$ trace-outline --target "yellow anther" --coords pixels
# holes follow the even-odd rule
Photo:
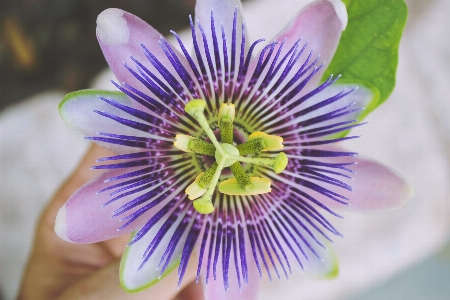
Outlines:
[[[283,144],[283,138],[275,135],[270,135],[263,132],[255,132],[250,135],[248,139],[251,140],[258,138],[263,139],[266,143],[266,147],[261,151],[270,151],[279,150],[283,149],[284,145]]]
[[[235,108],[234,104],[229,104],[223,103],[219,111],[218,116],[218,125],[220,126],[221,119],[224,118],[228,119],[231,123],[234,121],[235,115]]]
[[[189,148],[189,143],[190,141],[195,139],[194,137],[187,135],[182,134],[178,134],[175,136],[175,140],[173,144],[175,147],[185,152],[192,152]]]
[[[206,191],[207,190],[206,188],[202,188],[199,184],[199,182],[204,173],[205,172],[203,172],[198,175],[197,176],[194,182],[189,185],[186,189],[185,192],[188,196],[189,200],[193,200],[198,198],[202,196]]]
[[[227,180],[222,181],[219,187],[219,191],[225,194],[230,195],[255,195],[267,193],[271,192],[271,182],[269,179],[257,177],[249,177],[252,184],[248,191],[241,188],[236,178],[232,178]]]

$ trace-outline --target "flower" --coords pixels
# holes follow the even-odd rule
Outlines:
[[[118,9],[107,9],[97,19],[97,36],[107,61],[121,84],[114,83],[121,92],[81,91],[67,95],[60,105],[60,113],[68,125],[79,130],[91,140],[115,152],[115,156],[98,159],[102,164],[92,168],[107,170],[102,175],[80,188],[59,211],[55,224],[55,233],[68,242],[91,243],[134,232],[121,262],[121,284],[128,291],[137,291],[154,283],[162,276],[178,266],[179,284],[183,279],[189,259],[197,255],[197,280],[205,284],[205,295],[212,298],[231,297],[241,290],[244,299],[254,299],[260,275],[289,277],[293,269],[318,277],[333,277],[338,273],[337,259],[330,246],[332,235],[341,235],[325,216],[342,218],[333,210],[345,207],[360,210],[391,210],[405,206],[411,198],[411,188],[394,172],[378,163],[342,149],[336,144],[358,136],[345,137],[341,133],[359,125],[357,119],[371,95],[370,89],[350,83],[342,84],[332,76],[319,84],[324,68],[323,62],[331,60],[347,21],[345,6],[341,1],[323,0],[315,1],[303,9],[274,40],[255,55],[257,45],[264,40],[248,43],[239,0],[199,0],[196,7],[196,25],[191,19],[193,54],[189,53],[178,35],[174,33],[180,47],[179,51],[150,26],[135,16]]]

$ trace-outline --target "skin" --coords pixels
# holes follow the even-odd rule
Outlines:
[[[179,291],[176,288],[178,279],[176,270],[164,278],[162,282],[136,294],[129,294],[122,290],[119,281],[119,270],[120,258],[130,236],[122,236],[112,240],[91,244],[77,244],[69,243],[57,237],[54,231],[54,224],[57,212],[73,192],[89,180],[99,174],[99,171],[90,170],[90,166],[94,165],[97,158],[111,155],[110,152],[94,144],[74,172],[55,194],[41,215],[34,238],[34,243],[22,280],[21,286],[17,300],[40,299],[68,299],[156,299],[199,300],[203,299],[201,284],[195,284],[196,264],[190,263]]]

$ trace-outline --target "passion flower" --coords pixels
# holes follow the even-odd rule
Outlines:
[[[121,83],[113,82],[121,92],[83,91],[68,94],[60,105],[60,113],[68,125],[85,133],[87,139],[113,150],[118,155],[99,159],[102,164],[92,167],[106,172],[80,188],[59,211],[55,226],[57,235],[70,242],[91,243],[134,232],[121,262],[121,283],[128,292],[137,291],[154,283],[163,275],[178,266],[179,284],[183,279],[189,260],[193,258],[198,267],[197,276],[205,285],[205,295],[214,299],[225,293],[230,297],[240,290],[245,299],[255,298],[259,279],[263,274],[289,277],[295,267],[315,276],[331,277],[337,274],[337,259],[330,249],[331,237],[341,235],[326,217],[342,217],[333,210],[342,205],[362,209],[389,209],[401,206],[410,198],[410,189],[401,178],[384,166],[338,147],[336,143],[358,136],[345,137],[338,135],[358,125],[357,120],[370,92],[363,87],[335,83],[339,76],[331,76],[319,85],[325,60],[331,59],[346,23],[346,7],[339,1],[318,0],[304,8],[280,35],[255,55],[257,46],[263,39],[248,43],[239,1],[202,0],[197,2],[195,23],[191,18],[193,53],[189,53],[177,33],[180,52],[150,26],[135,16],[118,9],[109,9],[99,14],[97,36],[108,63]]]

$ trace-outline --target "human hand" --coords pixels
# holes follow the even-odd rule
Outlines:
[[[136,294],[128,294],[120,287],[119,276],[119,270],[120,258],[129,238],[127,235],[114,239],[92,244],[77,244],[69,243],[57,237],[54,231],[54,223],[58,210],[73,193],[77,189],[89,180],[98,175],[99,171],[90,170],[90,166],[95,165],[95,159],[109,155],[108,151],[94,144],[75,171],[56,193],[47,206],[41,216],[36,230],[34,244],[26,267],[18,297],[18,300],[36,299],[40,300],[63,299],[162,299],[203,299],[201,286],[194,283],[195,271],[191,265],[187,271],[179,292],[176,288],[178,279],[175,271],[165,277],[163,282]]]

